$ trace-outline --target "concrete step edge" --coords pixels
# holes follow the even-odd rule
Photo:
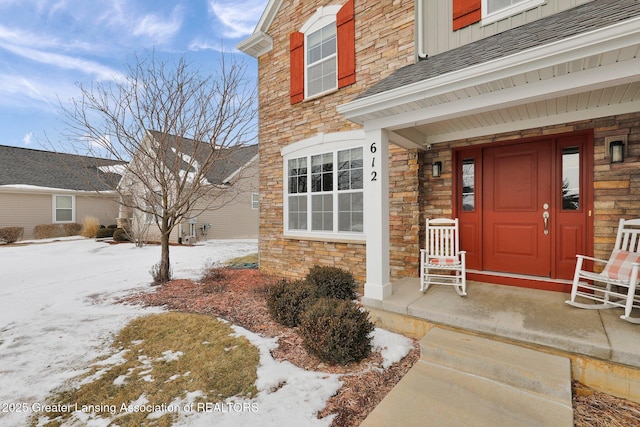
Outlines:
[[[421,341],[421,359],[434,365],[438,365],[502,383],[563,402],[571,398],[571,381],[570,362],[568,358],[548,354],[511,344],[438,328],[434,328],[428,332]]]

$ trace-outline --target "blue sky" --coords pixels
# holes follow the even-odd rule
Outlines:
[[[143,56],[152,49],[159,55],[182,55],[199,67],[215,69],[220,51],[234,52],[248,64],[248,76],[256,80],[256,60],[235,50],[235,45],[252,32],[268,0],[0,0],[0,144],[39,149],[48,148],[45,138],[45,132],[57,151],[65,151],[65,147],[57,145],[58,134],[64,130],[59,120],[60,102],[65,102],[79,93],[77,83],[88,84],[94,81],[108,82],[124,72],[126,63],[132,63],[134,54]]]

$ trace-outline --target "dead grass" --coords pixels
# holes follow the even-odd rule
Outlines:
[[[244,270],[232,270],[227,278],[220,281],[225,282],[226,291],[214,294],[206,291],[202,283],[180,280],[168,283],[150,293],[146,292],[126,298],[122,302],[164,307],[173,310],[214,314],[220,316],[257,333],[270,337],[278,337],[278,347],[271,352],[275,359],[289,361],[304,369],[342,374],[343,387],[329,401],[319,417],[336,414],[331,427],[357,427],[420,357],[417,345],[403,360],[387,369],[370,369],[380,364],[381,358],[378,352],[362,363],[345,368],[326,366],[308,354],[301,345],[302,340],[294,330],[275,323],[271,320],[266,306],[264,290],[280,279],[263,275],[257,270]],[[574,383],[573,403],[575,427],[621,427],[640,426],[640,404],[588,389],[578,383]]]
[[[84,237],[91,238],[96,237],[98,229],[100,228],[100,223],[98,218],[91,216],[87,216],[83,218],[83,226],[80,234]]]
[[[233,258],[227,262],[227,265],[232,266],[241,266],[247,264],[257,264],[259,261],[258,253],[254,253],[256,254],[250,254],[245,256]]]
[[[172,312],[141,317],[130,322],[115,338],[110,356],[94,363],[86,374],[76,380],[74,387],[59,391],[48,400],[48,404],[61,406],[62,410],[40,413],[40,419],[32,419],[32,424],[57,425],[72,423],[84,424],[87,416],[111,419],[120,426],[170,426],[178,414],[178,407],[169,407],[180,401],[186,403],[187,393],[201,392],[194,404],[219,402],[233,396],[250,397],[256,394],[255,382],[259,356],[259,351],[244,338],[232,336],[233,331],[229,325],[210,316],[204,315]],[[149,411],[133,412],[124,408],[139,402],[162,410],[162,404],[169,408],[164,414],[156,409],[150,417]],[[61,405],[77,405],[80,413],[72,413]]]

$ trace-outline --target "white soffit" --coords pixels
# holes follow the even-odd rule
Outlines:
[[[270,0],[265,8],[265,9],[252,34],[247,38],[236,45],[237,49],[247,54],[256,58],[270,51],[273,47],[273,38],[267,34],[267,32],[273,21],[282,3],[282,0]]]
[[[495,130],[517,122],[520,129],[525,122],[536,123],[536,119],[549,125],[549,117],[574,116],[578,120],[590,114],[579,115],[581,111],[634,111],[640,98],[640,16],[611,26],[450,73],[350,102],[337,108],[347,118],[368,128],[384,128],[396,131],[400,135],[408,137],[402,129],[413,128],[412,141],[424,144],[449,139],[456,135],[467,135],[469,129],[490,128]],[[417,142],[416,132],[425,136]]]

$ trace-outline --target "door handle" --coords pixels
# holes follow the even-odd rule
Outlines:
[[[547,235],[549,234],[548,222],[550,215],[548,211],[544,211],[543,214],[544,230],[544,234]]]

